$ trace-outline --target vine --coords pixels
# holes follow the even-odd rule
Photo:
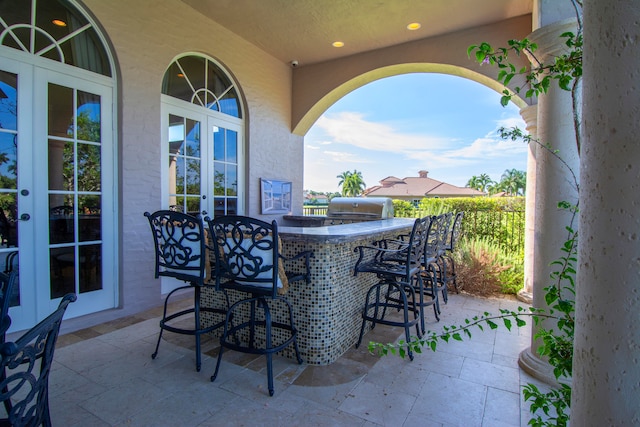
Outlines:
[[[439,342],[460,341],[472,337],[472,330],[497,329],[501,322],[509,331],[513,326],[522,327],[526,325],[525,318],[531,318],[537,326],[544,319],[555,321],[555,329],[540,328],[534,337],[542,342],[537,351],[548,360],[559,386],[548,391],[542,391],[533,384],[527,384],[523,390],[524,399],[531,403],[532,417],[528,424],[534,426],[564,426],[568,424],[571,399],[571,387],[568,382],[572,375],[573,349],[575,318],[575,284],[577,257],[578,234],[575,223],[579,209],[577,204],[561,201],[558,207],[571,213],[569,223],[566,227],[567,237],[561,248],[561,255],[551,263],[553,270],[550,274],[551,284],[544,289],[547,309],[519,307],[515,310],[500,310],[500,315],[493,315],[487,312],[464,321],[461,325],[445,326],[440,333],[429,331],[421,338],[414,337],[409,343],[402,340],[395,344],[369,343],[369,351],[378,355],[397,354],[404,358],[408,347],[417,354],[425,347],[435,351]],[[508,41],[507,47],[494,48],[488,43],[470,46],[467,53],[479,63],[497,66],[499,70],[497,80],[505,86],[500,102],[505,106],[524,89],[516,86],[513,91],[507,88],[515,76],[523,76],[527,86],[524,97],[529,98],[547,93],[554,80],[559,88],[571,92],[573,121],[577,153],[580,154],[581,145],[579,95],[582,72],[582,0],[570,0],[576,13],[577,23],[577,33],[567,32],[560,35],[566,47],[565,52],[553,58],[553,62],[545,63],[535,54],[539,46],[527,39]],[[500,135],[503,139],[522,140],[528,144],[535,143],[555,157],[570,172],[576,192],[579,188],[577,175],[556,150],[516,128],[501,128]],[[531,67],[518,68],[508,60],[510,55],[520,56],[523,52],[530,59]]]

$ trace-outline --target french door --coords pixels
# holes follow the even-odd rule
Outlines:
[[[62,66],[44,67],[3,57],[0,69],[0,185],[0,271],[19,270],[19,285],[12,297],[10,312],[13,331],[29,328],[53,311],[65,293],[77,293],[78,301],[68,307],[66,317],[73,317],[115,307],[116,298],[116,269],[115,260],[116,236],[114,152],[112,105],[113,88],[101,82],[101,75],[87,79],[84,70],[72,75]]]
[[[243,152],[241,121],[216,112],[204,109],[163,95],[162,118],[163,137],[162,146],[162,187],[164,208],[177,210],[195,215],[214,217],[225,215],[240,214],[244,211],[240,194],[244,186],[241,172]],[[162,278],[162,292],[167,293],[181,283],[169,278]]]

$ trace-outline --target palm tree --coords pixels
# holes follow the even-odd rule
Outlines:
[[[348,179],[351,174],[351,172],[350,171],[346,171],[335,177],[340,179],[339,180],[338,187],[341,187]]]
[[[500,188],[507,193],[511,195],[524,195],[526,187],[526,174],[524,171],[520,171],[516,169],[508,169],[502,174],[500,184]]]
[[[496,183],[492,180],[488,174],[484,173],[479,176],[474,176],[467,182],[466,187],[472,188],[486,193],[491,185]]]
[[[338,185],[342,187],[342,196],[351,196],[353,197],[358,196],[363,192],[366,187],[366,185],[363,179],[361,171],[354,170],[353,172],[347,171],[337,176],[340,180]]]

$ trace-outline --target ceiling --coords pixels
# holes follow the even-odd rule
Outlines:
[[[316,63],[371,50],[496,22],[506,19],[532,13],[532,0],[181,0],[186,4],[284,62],[298,61],[300,66]],[[418,21],[422,28],[409,32],[407,24]],[[344,41],[344,47],[336,48],[331,45],[335,41]]]

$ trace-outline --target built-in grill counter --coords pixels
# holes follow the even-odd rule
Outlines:
[[[302,281],[291,283],[286,297],[293,307],[298,336],[298,344],[304,362],[313,365],[326,365],[332,363],[357,342],[362,320],[361,313],[367,291],[376,281],[375,275],[361,274],[354,276],[353,271],[358,255],[354,250],[357,246],[370,245],[375,241],[409,233],[415,219],[394,218],[391,201],[363,198],[340,198],[322,221],[322,225],[308,226],[287,226],[284,221],[278,225],[283,256],[290,257],[302,251],[312,251],[315,255],[310,261],[311,282]],[[223,304],[221,293],[203,289],[202,293],[213,300],[210,304]],[[287,264],[287,270],[304,272],[303,265]],[[296,359],[291,346],[282,351],[284,356]],[[371,219],[369,209],[377,210],[379,218]],[[337,219],[347,223],[326,225]],[[356,217],[355,210],[363,210]],[[336,216],[330,219],[334,211]]]
[[[305,227],[317,227],[322,226],[346,224],[389,219],[394,217],[394,212],[392,199],[384,197],[365,198],[361,197],[339,197],[331,200],[328,206],[326,216],[305,216],[285,215],[283,225],[287,225]]]
[[[354,250],[357,246],[370,245],[375,241],[387,238],[396,238],[400,234],[406,234],[410,232],[414,219],[400,218],[390,218],[382,220],[370,220],[338,225],[325,225],[318,227],[279,227],[279,232],[285,257],[291,256],[301,251],[310,250],[315,254],[310,263],[311,278],[310,283],[300,282],[292,283],[286,297],[292,303],[298,331],[298,342],[303,359],[308,364],[322,365],[331,364],[357,342],[362,320],[361,313],[365,300],[366,292],[376,281],[375,275],[361,274],[354,276],[353,271],[358,255]],[[288,357],[295,358],[292,352]]]

